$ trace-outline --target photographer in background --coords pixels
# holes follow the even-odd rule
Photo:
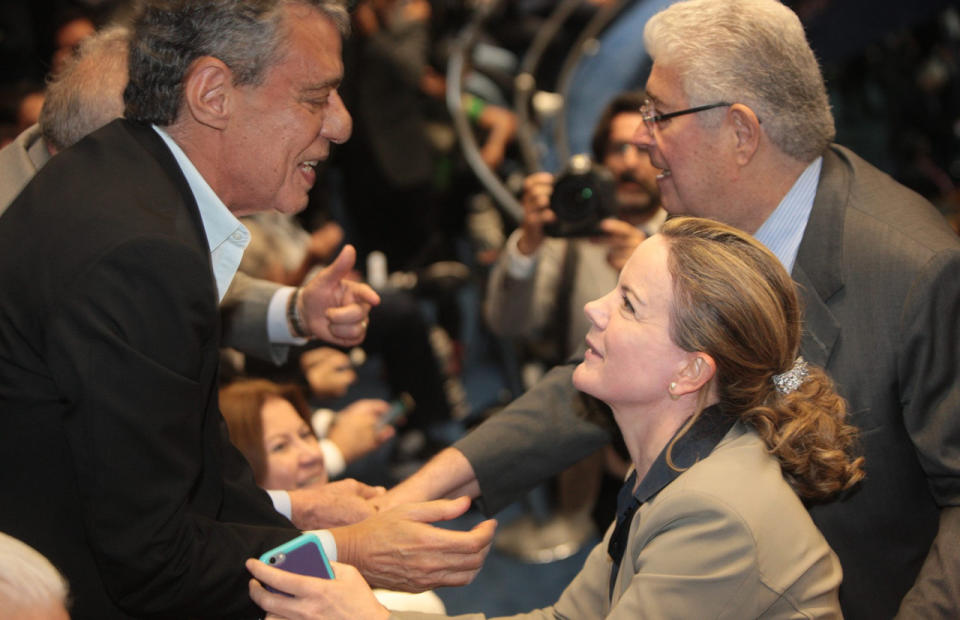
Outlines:
[[[488,280],[484,311],[489,327],[496,335],[517,340],[522,347],[523,379],[525,390],[538,380],[544,369],[563,362],[581,347],[590,325],[581,309],[588,302],[616,286],[620,270],[635,248],[648,236],[657,233],[668,215],[661,207],[656,175],[645,150],[634,145],[633,137],[642,120],[639,110],[646,95],[640,91],[620,94],[607,105],[596,126],[592,142],[594,160],[592,180],[581,174],[590,165],[585,156],[576,155],[567,174],[534,173],[525,179],[523,197],[524,221],[508,240]],[[618,458],[612,448],[607,448],[559,474],[556,513],[543,523],[528,515],[501,529],[495,542],[499,550],[528,561],[547,561],[572,555],[597,532],[591,514],[600,493],[604,467],[620,482],[628,462]],[[613,514],[596,517],[605,526]],[[611,212],[616,216],[598,219]]]
[[[525,179],[522,200],[525,214],[521,225],[510,237],[489,279],[484,309],[486,319],[492,331],[500,336],[530,341],[540,339],[550,340],[558,348],[543,355],[546,362],[560,363],[581,346],[589,326],[581,310],[586,302],[601,295],[613,286],[626,259],[647,236],[656,233],[666,218],[666,212],[661,208],[655,169],[651,166],[647,153],[633,144],[633,136],[642,119],[639,110],[645,96],[641,91],[618,95],[606,108],[598,123],[592,143],[593,157],[613,175],[616,218],[606,218],[599,222],[600,236],[573,238],[550,237],[544,229],[557,221],[557,215],[549,206],[554,187],[554,175],[544,172],[534,173]]]

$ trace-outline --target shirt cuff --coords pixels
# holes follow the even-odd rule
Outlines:
[[[292,519],[292,506],[290,497],[287,491],[279,490],[267,490],[268,495],[269,495],[275,509],[278,512],[288,519]]]
[[[289,300],[296,287],[280,287],[274,294],[269,302],[267,314],[267,332],[269,340],[272,344],[287,345],[304,345],[308,339],[298,337],[291,334],[287,320],[286,311]]]
[[[518,280],[525,280],[531,278],[534,272],[539,253],[539,249],[529,256],[525,255],[519,250],[518,245],[519,238],[522,234],[522,230],[516,230],[508,239],[505,246],[506,256],[506,273],[512,278]]]
[[[320,447],[323,453],[325,467],[329,477],[332,479],[342,475],[346,467],[346,462],[341,450],[334,442],[328,439],[322,439],[320,442]]]
[[[336,540],[333,535],[327,530],[310,530],[306,532],[317,536],[328,559],[332,562],[338,561]]]
[[[325,408],[315,410],[311,418],[311,423],[314,433],[320,438],[326,437],[333,422],[336,414],[333,410]]]

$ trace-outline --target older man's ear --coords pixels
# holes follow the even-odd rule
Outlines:
[[[214,129],[225,129],[229,118],[231,98],[235,90],[230,68],[217,58],[210,56],[204,56],[194,61],[188,70],[184,82],[184,101],[185,109],[180,114],[188,113],[196,122]]]
[[[742,104],[736,103],[729,107],[727,114],[728,121],[732,124],[735,138],[737,162],[742,166],[750,161],[759,148],[762,129],[758,118],[752,109]]]

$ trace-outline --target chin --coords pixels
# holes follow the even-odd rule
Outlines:
[[[617,195],[618,208],[620,213],[628,215],[640,215],[652,212],[655,205],[651,200],[649,194],[638,192],[624,192]]]
[[[292,201],[278,204],[274,206],[274,210],[287,215],[294,215],[304,210],[308,204],[308,200],[305,196],[304,199],[294,202]]]
[[[591,382],[590,372],[586,367],[586,362],[581,362],[574,370],[572,377],[572,385],[578,390],[590,395],[594,395],[591,389],[592,380]]]

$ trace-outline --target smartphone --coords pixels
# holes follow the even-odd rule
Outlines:
[[[262,554],[259,559],[269,565],[284,570],[304,575],[328,579],[334,579],[334,574],[319,539],[315,534],[306,533]],[[286,594],[265,584],[265,588],[271,591]]]
[[[380,419],[378,423],[378,429],[393,424],[406,415],[414,408],[415,404],[414,400],[408,393],[404,392],[395,400],[391,402],[388,410]]]

